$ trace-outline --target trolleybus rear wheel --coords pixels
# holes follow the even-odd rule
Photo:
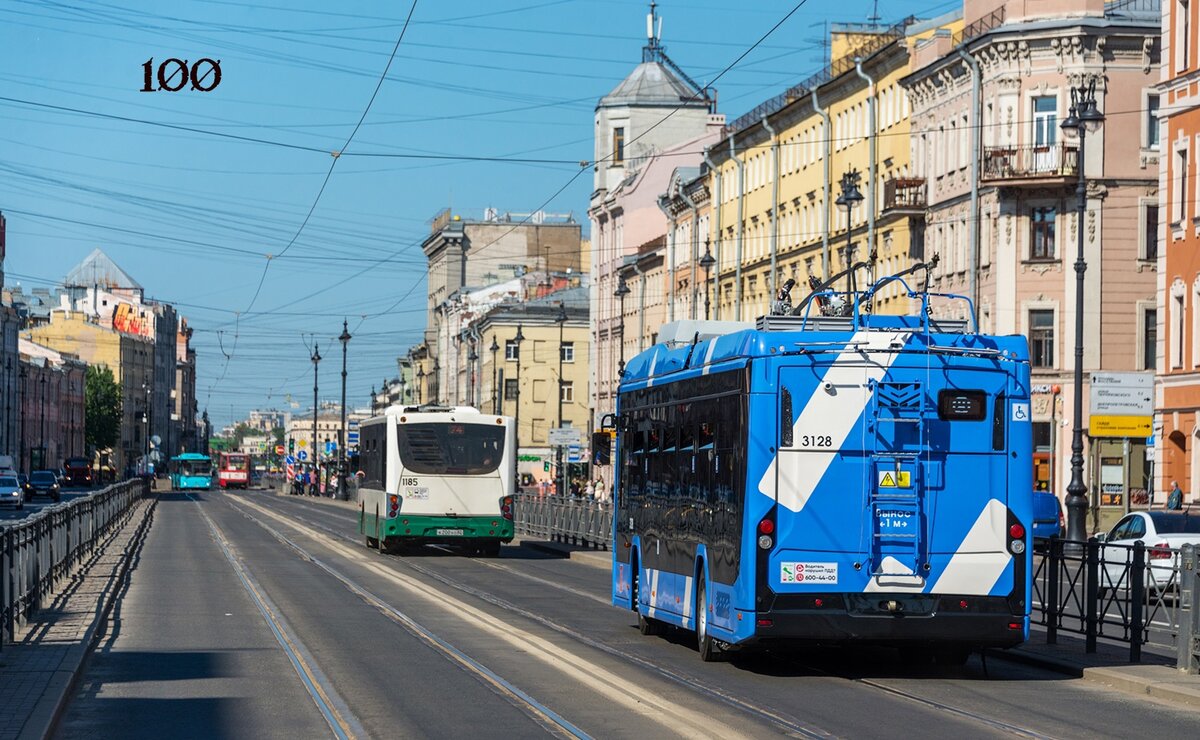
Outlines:
[[[707,604],[705,585],[703,575],[697,579],[696,613],[696,633],[700,658],[705,662],[713,662],[722,661],[727,657],[720,647],[717,640],[713,639],[708,633]]]
[[[498,542],[490,542],[483,545],[478,549],[480,555],[484,557],[493,558],[499,557],[501,549],[501,543],[497,541]]]
[[[379,549],[379,539],[368,536],[365,539],[366,543],[366,547],[370,549]]]

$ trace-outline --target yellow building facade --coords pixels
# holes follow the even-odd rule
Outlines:
[[[776,289],[792,278],[798,283],[791,293],[795,303],[809,293],[807,278],[825,279],[846,269],[848,243],[854,262],[867,262],[871,267],[856,274],[859,290],[869,278],[894,274],[923,257],[924,183],[910,174],[909,101],[899,81],[909,73],[909,43],[939,30],[935,21],[920,29],[911,17],[891,27],[836,25],[831,36],[831,65],[728,125],[726,135],[708,150],[707,162],[713,199],[711,248],[714,259],[714,315],[715,319],[749,321],[768,312]],[[886,287],[875,300],[876,313],[909,313],[909,302],[898,283]],[[863,199],[850,213],[836,203],[842,191],[840,183],[846,173],[858,173],[857,188]],[[840,280],[833,289],[845,290],[848,282]]]
[[[120,473],[132,461],[145,453],[146,444],[145,437],[146,424],[143,414],[148,410],[154,378],[154,343],[148,339],[98,325],[82,312],[52,310],[49,323],[32,327],[23,334],[27,339],[60,352],[74,354],[89,365],[108,366],[121,389],[122,405],[121,439],[114,451],[113,467]]]

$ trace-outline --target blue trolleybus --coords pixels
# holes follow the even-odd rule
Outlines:
[[[192,489],[199,489],[210,490],[212,482],[212,462],[208,456],[197,453],[183,453],[171,459],[171,476],[172,488],[177,490]]]
[[[668,624],[695,631],[702,659],[713,660],[742,646],[788,641],[863,642],[924,649],[949,662],[963,661],[974,648],[1014,646],[1027,638],[1030,614],[1032,487],[1029,358],[1025,337],[981,335],[967,320],[933,319],[931,301],[971,316],[967,299],[908,291],[920,315],[889,316],[869,314],[870,296],[895,275],[859,292],[816,292],[793,311],[789,303],[752,325],[729,322],[676,322],[662,327],[659,343],[628,361],[620,382],[616,417],[613,604],[636,612],[640,631],[649,634]]]

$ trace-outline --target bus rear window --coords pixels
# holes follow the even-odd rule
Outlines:
[[[987,414],[986,403],[987,394],[983,391],[972,390],[941,389],[938,395],[938,418],[945,421],[978,421],[986,419]]]
[[[499,466],[504,447],[505,427],[474,424],[432,424],[414,423],[398,425],[398,447],[401,463],[407,471],[420,474],[483,475],[494,472]]]

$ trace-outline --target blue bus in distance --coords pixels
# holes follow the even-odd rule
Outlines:
[[[1025,337],[982,335],[969,319],[934,319],[932,312],[971,317],[974,312],[967,298],[907,290],[917,316],[872,315],[871,295],[900,276],[890,276],[860,291],[833,293],[820,287],[794,311],[782,291],[777,315],[762,316],[756,324],[683,320],[662,326],[657,344],[628,361],[620,380],[616,414],[612,602],[634,612],[644,635],[670,625],[694,631],[702,659],[714,661],[741,647],[789,642],[869,643],[921,649],[948,663],[964,662],[973,649],[1016,646],[1028,637],[1031,596],[1032,454],[1029,351]]]
[[[197,453],[184,453],[170,459],[172,488],[176,490],[195,489],[211,490],[212,481],[212,462],[210,457]]]

